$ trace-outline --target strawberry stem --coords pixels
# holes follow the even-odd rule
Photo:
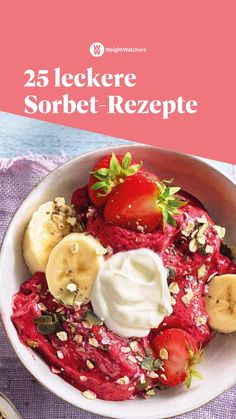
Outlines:
[[[186,375],[185,384],[186,388],[189,389],[191,385],[193,377],[197,379],[202,380],[203,378],[199,372],[195,369],[196,365],[201,362],[204,356],[204,351],[200,346],[200,349],[196,352],[194,352],[189,346],[188,351],[189,349],[190,358],[188,367],[186,371]]]
[[[164,180],[161,182],[157,183],[160,192],[159,193],[158,198],[156,202],[161,209],[163,218],[163,228],[167,223],[175,227],[177,226],[176,221],[174,217],[175,214],[180,214],[179,208],[187,204],[187,201],[183,201],[179,199],[178,195],[175,194],[180,191],[181,187],[176,187],[168,186],[173,182],[173,178],[168,180]]]
[[[132,159],[131,155],[128,151],[124,156],[121,163],[119,161],[113,152],[110,161],[109,168],[100,168],[97,170],[90,173],[100,181],[95,183],[91,186],[91,190],[100,190],[97,194],[99,196],[105,196],[109,194],[114,186],[116,186],[124,181],[125,178],[134,174],[138,172],[138,171],[142,165],[142,161],[140,164],[131,164]]]

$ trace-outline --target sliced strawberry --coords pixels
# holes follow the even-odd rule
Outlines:
[[[179,214],[179,208],[187,203],[187,201],[181,201],[175,194],[181,189],[177,187],[168,186],[173,180],[160,182],[158,178],[147,172],[141,171],[128,178],[116,188],[113,194],[109,198],[104,210],[104,216],[107,223],[125,228],[142,232],[152,232],[161,222],[170,224],[176,227],[176,222],[173,216],[175,214]]]
[[[88,190],[89,196],[94,205],[99,208],[104,206],[116,186],[123,182],[125,178],[126,178],[138,172],[142,164],[142,163],[137,164],[133,161],[130,153],[129,152],[124,155],[116,155],[114,154],[106,156],[95,165],[93,170],[91,174],[88,186]]]
[[[162,370],[158,372],[159,376],[158,380],[166,386],[175,386],[184,382],[187,388],[189,388],[193,377],[201,379],[201,376],[195,369],[196,364],[202,360],[203,356],[203,350],[198,348],[196,341],[189,333],[181,329],[173,328],[171,329],[166,329],[155,337],[151,343],[151,346],[157,357],[157,358],[162,360]]]

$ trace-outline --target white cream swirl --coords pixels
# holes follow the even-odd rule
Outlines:
[[[132,250],[115,254],[108,259],[100,269],[96,278],[91,298],[93,308],[96,315],[103,320],[106,326],[122,337],[142,337],[147,336],[151,328],[158,327],[165,317],[172,313],[172,307],[170,301],[170,294],[167,282],[167,273],[162,261],[161,257],[151,250],[142,248],[143,249]]]

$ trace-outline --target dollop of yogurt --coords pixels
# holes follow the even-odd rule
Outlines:
[[[96,278],[91,297],[92,306],[96,315],[103,320],[106,326],[122,337],[144,337],[148,335],[151,328],[158,327],[165,317],[170,315],[173,310],[170,302],[171,300],[167,282],[167,272],[160,257],[156,253],[149,249],[137,249],[124,252],[120,252],[112,256],[104,264],[100,269]]]

